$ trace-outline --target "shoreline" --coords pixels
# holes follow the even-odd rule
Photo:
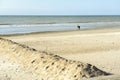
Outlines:
[[[74,30],[70,30],[56,31],[48,31],[36,32],[24,33],[10,34],[0,34],[0,37],[4,37],[17,36],[31,35],[37,35],[42,34],[40,35],[44,34],[42,35],[47,34],[52,34],[59,33],[57,34],[62,33],[69,33],[74,32],[72,33],[77,33],[77,32],[81,34],[88,33],[95,33],[93,32],[97,33],[101,33],[105,32],[105,34],[107,29],[108,31],[106,32],[112,32],[110,31],[114,32],[119,31],[120,27],[99,27],[101,28],[96,28],[86,29]]]
[[[0,35],[20,35],[24,34],[22,35],[30,34],[40,33],[55,32],[59,32],[70,31],[74,31],[75,29],[75,31],[79,28],[76,26],[80,25],[80,29],[83,30],[89,30],[94,29],[92,30],[96,29],[107,28],[111,28],[116,27],[116,28],[118,27],[119,29],[120,23],[120,22],[95,22],[91,23],[61,23],[53,24],[55,23],[49,24],[38,24],[40,23],[36,24],[31,24],[27,25],[29,24],[23,24],[25,25],[21,24],[8,25],[4,24],[0,25]]]

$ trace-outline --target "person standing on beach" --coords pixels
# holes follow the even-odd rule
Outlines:
[[[80,31],[80,25],[79,25],[77,27]]]

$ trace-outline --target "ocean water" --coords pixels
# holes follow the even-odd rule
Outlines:
[[[78,30],[77,25],[80,25],[81,27],[81,29],[89,29],[93,28],[108,27],[119,27],[120,25],[120,16],[0,16],[0,34],[19,34],[28,33],[37,32],[54,31],[61,31],[74,30]]]

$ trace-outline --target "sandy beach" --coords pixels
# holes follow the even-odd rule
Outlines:
[[[103,77],[87,79],[90,80],[119,80],[120,78],[120,57],[120,28],[101,28],[99,29],[83,30],[58,32],[53,32],[39,33],[19,35],[1,36],[0,37],[14,41],[18,43],[26,45],[37,50],[42,51],[53,54],[58,55],[64,58],[73,60],[78,61],[80,61],[84,63],[89,63],[96,66],[100,69],[107,72],[114,74],[108,77]],[[25,71],[20,68],[17,69],[22,72],[18,72],[15,74],[21,73],[20,77],[21,76],[24,74],[27,74],[24,76],[27,76],[25,80],[27,80],[30,75],[33,79],[31,80],[35,80],[35,76],[31,76],[32,74],[24,72]],[[2,69],[3,71],[0,72],[1,73],[2,75],[4,71],[2,65],[3,67],[4,66],[2,61],[10,62],[4,58],[6,60],[3,60],[3,58],[0,58],[1,61],[0,69]],[[17,66],[13,61],[14,66],[12,67],[18,67],[18,63]],[[11,65],[9,69],[11,70]],[[7,73],[6,71],[5,75]],[[13,74],[12,72],[11,76]],[[0,79],[3,80],[5,79]],[[1,55],[2,57],[2,54]],[[23,80],[22,78],[21,79]]]

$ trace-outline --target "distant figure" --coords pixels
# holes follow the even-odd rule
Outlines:
[[[80,26],[78,24],[77,28],[80,30]]]

